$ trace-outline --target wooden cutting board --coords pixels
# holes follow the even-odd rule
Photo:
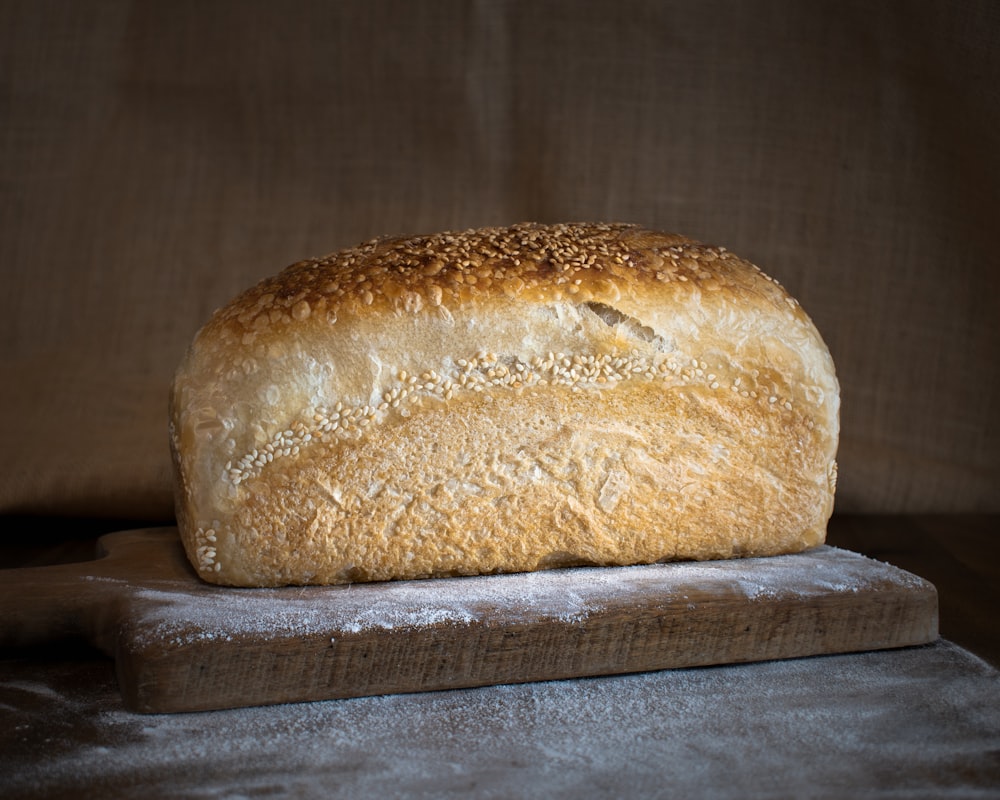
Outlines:
[[[899,647],[931,642],[938,637],[937,594],[932,584],[899,569],[829,545],[800,554],[768,558],[616,568],[572,568],[533,573],[308,588],[240,589],[213,587],[199,580],[186,559],[175,527],[113,533],[100,539],[101,557],[92,562],[2,571],[0,579],[0,645],[31,645],[67,637],[84,637],[114,659],[126,707],[138,712],[176,712],[590,676]]]

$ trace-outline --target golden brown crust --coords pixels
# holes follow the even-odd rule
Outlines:
[[[301,322],[315,315],[335,318],[345,314],[362,317],[402,311],[416,314],[425,308],[486,302],[490,299],[572,299],[578,302],[617,302],[622,290],[639,291],[646,284],[687,283],[699,290],[716,291],[724,287],[769,292],[768,279],[755,285],[747,280],[746,267],[757,269],[720,247],[710,247],[679,235],[649,231],[633,224],[580,223],[545,226],[532,222],[504,228],[488,228],[410,237],[383,237],[324,257],[298,262],[246,291],[218,313],[207,328],[213,335],[254,337],[267,330]],[[771,299],[784,299],[774,290]]]
[[[760,270],[723,249],[625,224],[526,225],[376,241],[320,259],[301,262],[240,295],[205,326],[178,372],[170,404],[179,523],[191,560],[207,580],[238,585],[325,583],[533,569],[576,563],[618,564],[787,552],[822,542],[833,501],[839,396],[829,352],[800,306]]]

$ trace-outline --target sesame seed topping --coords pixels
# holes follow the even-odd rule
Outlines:
[[[217,555],[216,542],[216,529],[200,527],[195,531],[194,539],[195,543],[195,555],[198,567],[202,572],[219,571],[222,565],[216,560]],[[217,521],[212,524],[218,525]]]
[[[724,248],[707,245],[677,234],[653,231],[625,223],[566,223],[551,225],[523,223],[512,226],[376,239],[318,258],[300,261],[253,287],[217,313],[211,322],[248,344],[272,327],[318,320],[332,325],[352,314],[370,314],[382,308],[409,314],[448,313],[448,306],[473,296],[576,297],[614,302],[625,284],[691,284],[710,291],[749,281],[767,284],[758,268],[729,254]]]

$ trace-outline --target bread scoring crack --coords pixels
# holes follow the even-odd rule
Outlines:
[[[622,327],[630,335],[636,339],[648,342],[658,342],[662,340],[651,327],[645,325],[639,320],[608,304],[597,302],[588,302],[580,305],[579,310],[583,313],[589,312],[594,315],[609,327]]]

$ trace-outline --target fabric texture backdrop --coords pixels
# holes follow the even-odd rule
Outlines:
[[[996,242],[1000,203],[1000,5],[990,2],[738,1],[348,2],[126,2],[0,2],[0,377],[1,513],[167,518],[173,514],[165,416],[167,388],[185,347],[212,310],[249,285],[294,261],[380,236],[533,221],[626,220],[727,246],[781,281],[811,315],[833,351],[843,392],[838,511],[1000,511],[999,276]]]

